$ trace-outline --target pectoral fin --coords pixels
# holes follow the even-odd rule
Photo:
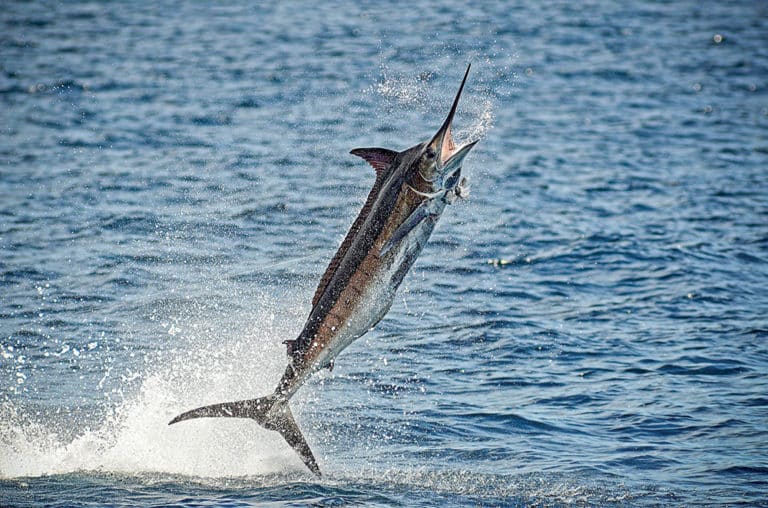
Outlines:
[[[428,201],[422,204],[414,210],[411,214],[395,231],[389,239],[380,250],[379,257],[385,256],[392,248],[396,246],[412,231],[422,222],[432,217],[437,217],[439,214],[433,212]]]

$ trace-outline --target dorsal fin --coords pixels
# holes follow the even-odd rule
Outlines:
[[[352,150],[350,153],[366,160],[376,171],[377,175],[388,170],[390,167],[394,159],[398,154],[398,152],[383,148],[358,148]]]
[[[312,299],[312,306],[316,306],[343,258],[349,249],[355,237],[364,223],[378,195],[383,183],[387,176],[393,160],[398,153],[394,151],[382,148],[358,148],[349,153],[359,156],[369,162],[377,172],[376,180],[360,212],[347,233],[341,245],[331,261],[320,281]]]

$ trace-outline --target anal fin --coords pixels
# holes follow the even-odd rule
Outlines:
[[[298,339],[293,339],[289,340],[285,340],[282,342],[286,347],[286,351],[288,358],[293,361],[300,357],[301,352],[300,350],[299,343]]]

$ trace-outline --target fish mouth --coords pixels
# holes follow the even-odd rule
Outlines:
[[[467,67],[464,76],[449,113],[447,117],[440,128],[427,145],[438,155],[437,162],[438,168],[455,168],[461,165],[461,162],[477,141],[471,142],[458,147],[453,139],[451,131],[451,126],[471,67],[471,62]]]

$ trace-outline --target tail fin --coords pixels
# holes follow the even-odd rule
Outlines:
[[[185,420],[208,417],[224,417],[249,418],[254,420],[267,429],[279,432],[290,446],[296,451],[308,469],[320,477],[321,472],[309,447],[294,419],[287,401],[272,395],[262,398],[217,404],[201,407],[188,411],[177,416],[168,423],[171,425]]]

